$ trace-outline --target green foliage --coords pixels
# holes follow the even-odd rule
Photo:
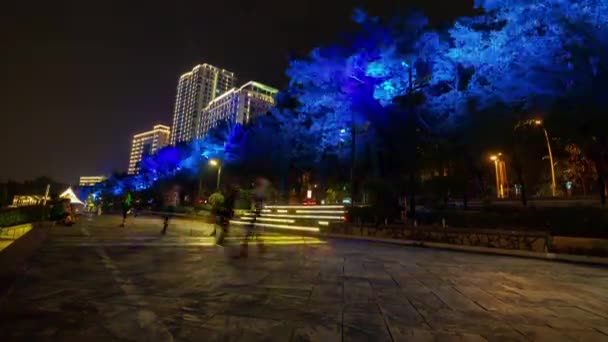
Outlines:
[[[223,195],[219,192],[215,192],[217,193],[213,193],[209,198],[208,201],[212,208],[215,209],[220,208],[223,204],[225,199]]]
[[[510,208],[492,207],[479,211],[442,211],[431,214],[429,218],[429,223],[440,224],[442,217],[446,219],[447,226],[454,227],[488,229],[497,229],[543,231],[549,231],[552,235],[586,237],[608,238],[608,210],[592,207],[536,208]]]
[[[251,199],[252,191],[250,190],[245,190],[241,189],[236,200],[234,205],[234,209],[243,210],[247,210],[251,209]]]
[[[0,212],[0,227],[7,227],[25,223],[36,222],[48,218],[48,216],[43,207],[39,206],[27,206],[29,207],[24,207],[4,209]]]
[[[365,206],[363,207],[352,207],[348,208],[348,217],[351,222],[356,224],[360,222],[363,224],[380,224],[384,223],[384,220],[387,219],[389,223],[400,217],[400,212],[398,207],[380,206]]]

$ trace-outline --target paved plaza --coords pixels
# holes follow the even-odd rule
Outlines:
[[[26,274],[17,280],[14,291],[3,303],[0,322],[0,341],[353,341],[608,341],[608,269],[604,268],[498,256],[493,256],[341,240],[326,240],[290,235],[268,235],[264,254],[251,244],[249,258],[231,258],[232,247],[213,246],[210,227],[186,221],[174,221],[167,236],[160,236],[161,219],[135,218],[124,228],[118,228],[118,217],[84,218],[74,227],[52,227],[49,239],[35,255]]]

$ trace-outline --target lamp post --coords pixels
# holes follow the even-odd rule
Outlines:
[[[548,150],[551,169],[552,183],[552,196],[556,198],[556,184],[555,177],[554,164],[552,156],[552,152],[550,142],[549,136],[547,131],[543,124],[543,121],[539,119],[535,119],[534,122],[535,126],[539,126],[543,129],[546,140]]]
[[[500,191],[499,177],[498,164],[498,158],[500,154],[500,153],[497,155],[493,155],[489,158],[494,162],[495,169],[496,185],[496,192],[497,198],[501,198]]]
[[[219,192],[220,187],[220,183],[221,171],[222,167],[219,161],[215,159],[210,159],[208,164],[215,167],[216,166],[218,167],[217,178],[217,182],[216,187]]]

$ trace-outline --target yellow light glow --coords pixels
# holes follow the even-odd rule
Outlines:
[[[262,217],[271,217],[292,218],[300,218],[315,219],[336,220],[342,220],[345,218],[342,216],[335,216],[313,215],[303,215],[281,214],[262,214]],[[252,216],[255,214],[251,213],[247,213],[244,215],[248,216]]]
[[[345,207],[342,205],[306,205],[308,206],[302,205],[269,205],[271,206],[267,206],[264,208],[277,209],[313,209],[317,208],[322,209],[342,209]]]
[[[296,220],[289,219],[271,218],[259,217],[255,220],[270,222],[290,223],[294,223],[295,221]],[[242,220],[246,220],[250,221],[254,219],[253,218],[252,216],[246,216],[241,218]]]
[[[494,161],[497,160],[498,157],[496,155],[492,155],[490,158],[490,160]]]
[[[288,210],[283,209],[279,209],[278,211],[277,209],[277,213],[288,213]]]
[[[296,210],[296,213],[313,214],[345,214],[345,211],[341,211],[321,210]]]
[[[327,226],[329,225],[329,222],[327,221],[318,221],[319,226],[320,225]]]
[[[534,123],[537,125],[541,125],[542,124],[542,120],[538,119],[534,120]]]
[[[210,165],[215,166],[219,165],[218,161],[214,159],[210,159],[209,162]]]
[[[317,227],[301,226],[293,226],[276,224],[264,223],[255,223],[254,226],[265,227],[275,228],[279,228],[289,230],[294,230],[307,231],[318,232],[319,228]],[[250,224],[250,222],[231,220],[230,222],[231,224],[246,225]]]

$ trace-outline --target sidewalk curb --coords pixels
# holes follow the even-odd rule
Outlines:
[[[458,245],[442,243],[411,240],[403,240],[350,235],[344,234],[338,234],[324,233],[319,235],[326,238],[356,240],[373,242],[397,245],[438,249],[480,254],[487,254],[525,258],[574,263],[601,266],[608,266],[608,258],[591,256],[551,253],[547,253],[496,248]]]

